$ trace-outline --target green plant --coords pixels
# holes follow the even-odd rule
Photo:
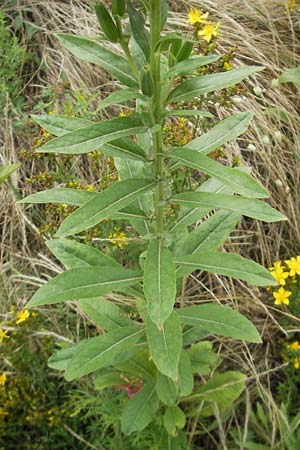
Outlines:
[[[22,203],[61,203],[80,207],[64,220],[56,234],[60,238],[48,241],[48,246],[53,253],[68,269],[40,288],[28,303],[30,307],[79,299],[79,308],[105,332],[58,351],[49,360],[50,367],[63,371],[66,379],[71,381],[96,371],[95,384],[98,389],[125,386],[131,397],[122,413],[121,426],[125,434],[143,430],[154,418],[158,410],[163,414],[168,448],[180,448],[181,444],[174,439],[185,425],[184,404],[193,404],[204,417],[213,415],[216,404],[222,412],[227,410],[244,389],[245,376],[237,371],[215,372],[206,383],[202,377],[210,376],[220,361],[208,342],[196,342],[212,334],[259,343],[261,339],[253,324],[240,314],[226,306],[210,303],[185,307],[180,295],[183,278],[197,269],[240,279],[258,286],[276,285],[276,280],[264,267],[239,255],[217,251],[243,215],[268,222],[283,220],[284,216],[262,200],[269,196],[268,192],[243,169],[224,166],[208,156],[222,144],[242,134],[248,127],[252,113],[238,113],[222,121],[208,132],[180,147],[166,149],[163,138],[163,129],[168,116],[173,115],[172,106],[217,90],[232,87],[262,68],[254,66],[199,76],[198,69],[219,59],[219,55],[193,56],[191,42],[178,34],[162,34],[167,17],[167,1],[143,1],[139,10],[126,0],[129,26],[124,26],[125,1],[114,2],[113,15],[101,5],[97,10],[104,38],[120,45],[123,55],[115,53],[93,39],[71,35],[58,35],[60,42],[76,56],[90,63],[98,64],[113,74],[123,87],[105,98],[106,105],[135,101],[136,111],[128,116],[96,123],[84,119],[55,115],[33,116],[37,123],[57,137],[39,148],[38,152],[77,154],[96,150],[113,157],[121,180],[99,193],[67,188],[55,188],[34,194],[24,199]],[[128,220],[139,235],[140,253],[129,269],[99,250],[65,237],[76,235],[110,218]],[[211,177],[192,191],[173,194],[172,176],[183,165]],[[102,297],[112,292],[121,293],[131,306],[131,317],[112,301]],[[189,226],[209,215],[206,221],[189,233]],[[206,115],[201,110],[184,110],[184,115]],[[194,387],[194,374],[202,376],[200,386]],[[167,213],[172,205],[177,215],[176,220]],[[150,19],[150,33],[145,23],[148,15]]]

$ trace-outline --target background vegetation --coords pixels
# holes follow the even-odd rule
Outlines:
[[[95,331],[73,304],[57,308],[55,316],[50,308],[27,315],[26,303],[32,292],[45,281],[63,269],[48,253],[45,242],[69,211],[69,207],[53,205],[29,209],[15,203],[16,198],[56,185],[83,188],[99,191],[115,180],[116,172],[112,160],[102,155],[90,154],[76,157],[39,155],[34,151],[50,137],[30,120],[30,113],[52,112],[88,118],[108,118],[115,112],[126,114],[126,108],[99,110],[99,101],[112,91],[114,83],[105,72],[77,60],[61,47],[55,36],[56,32],[96,35],[98,31],[92,2],[81,0],[45,2],[3,0],[1,5],[0,22],[0,126],[1,164],[20,162],[22,166],[1,189],[0,214],[1,233],[0,366],[0,449],[11,450],[17,448],[46,450],[67,449],[165,449],[160,422],[140,433],[125,438],[121,436],[119,421],[120,406],[127,398],[126,390],[97,391],[86,383],[67,384],[47,366],[47,359],[54,349]],[[252,110],[255,114],[251,127],[241,138],[221,147],[219,156],[235,166],[241,161],[254,167],[255,174],[271,192],[271,203],[289,218],[287,223],[265,224],[244,219],[226,246],[269,267],[282,260],[282,272],[289,272],[283,261],[300,255],[299,212],[300,173],[299,76],[283,72],[300,65],[300,15],[297,1],[273,0],[272,5],[267,0],[224,0],[220,1],[204,0],[191,2],[171,2],[170,27],[193,33],[193,27],[187,23],[187,12],[193,6],[209,12],[214,21],[220,21],[220,32],[213,44],[228,55],[227,63],[237,67],[242,64],[262,65],[267,69],[234,91],[208,100],[206,106],[218,119],[223,118],[235,111]],[[299,341],[299,276],[286,279],[291,293],[289,304],[275,304],[271,291],[250,287],[242,282],[232,282],[226,277],[198,274],[187,279],[185,289],[187,304],[195,299],[204,300],[214,297],[242,312],[255,323],[263,337],[264,345],[249,345],[218,338],[212,340],[216,353],[222,350],[224,368],[242,371],[247,377],[247,389],[224,418],[216,406],[215,417],[203,418],[194,410],[187,425],[190,440],[196,449],[300,449],[300,404],[296,393],[300,383],[299,349],[295,343]],[[84,237],[127,261],[137,252],[132,229],[109,223],[94,229]],[[174,120],[165,131],[169,138],[187,142],[193,134],[213,126],[213,119],[200,124]],[[183,182],[178,173],[177,185]]]

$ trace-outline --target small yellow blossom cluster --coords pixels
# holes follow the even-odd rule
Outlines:
[[[5,372],[1,374],[0,375],[0,386],[4,386],[7,380],[7,377]]]
[[[214,22],[207,21],[209,14],[208,12],[204,13],[198,9],[191,9],[188,14],[188,23],[194,27],[197,35],[201,37],[209,44],[219,33],[220,22],[212,23]]]
[[[194,131],[190,122],[186,118],[182,117],[178,118],[172,117],[172,119],[166,123],[163,129],[164,132],[165,142],[168,145],[184,146],[193,139],[193,135]]]
[[[297,276],[300,276],[300,256],[296,256],[284,261],[284,263],[280,261],[275,262],[269,269],[271,273],[280,285],[279,289],[273,292],[274,301],[275,305],[280,305],[282,304],[289,305],[290,301],[290,298],[294,291],[293,287],[297,282]]]
[[[119,248],[119,249],[123,249],[128,243],[126,240],[126,236],[124,232],[120,231],[118,227],[114,227],[114,232],[111,232],[108,237],[113,246],[115,246]]]
[[[294,10],[296,10],[300,11],[300,0],[288,0],[287,3],[287,7],[290,12],[294,12]]]
[[[295,369],[299,369],[300,367],[300,344],[298,341],[294,341],[286,345],[286,350],[284,355],[284,359],[292,361]]]

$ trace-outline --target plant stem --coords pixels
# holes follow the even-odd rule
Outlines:
[[[153,147],[154,172],[157,183],[154,196],[154,209],[156,222],[155,230],[157,237],[161,239],[163,237],[164,227],[164,191],[163,178],[164,174],[163,159],[163,147],[162,124],[161,86],[160,61],[160,50],[157,45],[160,39],[161,25],[161,21],[160,0],[152,0],[151,4],[150,23],[151,41],[150,64],[151,72],[154,84],[154,94],[151,101],[151,107],[155,124],[152,131]]]

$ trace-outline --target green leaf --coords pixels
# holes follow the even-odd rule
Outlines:
[[[93,198],[65,219],[55,235],[61,237],[74,234],[85,230],[99,223],[119,211],[127,205],[133,202],[154,186],[153,182],[146,179],[139,179],[137,178],[118,182],[108,188],[97,195],[97,197]]]
[[[181,429],[185,426],[186,418],[184,412],[177,406],[171,406],[166,409],[164,416],[164,425],[167,431],[171,436],[176,437],[177,433],[177,428]]]
[[[197,116],[211,118],[214,116],[212,114],[206,111],[197,110],[191,109],[193,110],[176,110],[166,111],[165,115],[166,117],[175,116]]]
[[[138,84],[130,65],[124,58],[116,54],[95,42],[90,39],[75,35],[57,34],[58,38],[63,45],[73,54],[80,59],[100,66],[114,75],[124,84],[129,87],[136,88]]]
[[[157,394],[160,400],[166,405],[167,405],[171,406],[176,404],[177,403],[178,395],[178,387],[176,383],[170,378],[166,376],[159,372],[157,373],[156,388]]]
[[[94,379],[94,385],[95,389],[100,390],[107,388],[107,387],[116,386],[124,383],[124,381],[120,376],[121,374],[117,372],[113,371],[108,372],[96,375]]]
[[[48,360],[48,367],[49,367],[56,370],[65,371],[72,358],[77,350],[81,344],[81,343],[78,344],[69,346],[60,350],[56,351]]]
[[[169,231],[171,233],[178,233],[183,230],[190,225],[202,219],[213,209],[212,207],[192,208],[182,207],[179,212],[178,218],[172,226]],[[196,192],[206,192],[223,193],[227,193],[230,191],[224,185],[217,180],[211,178],[199,186],[196,190]]]
[[[0,166],[0,184],[1,184],[9,178],[11,174],[17,170],[21,165],[20,163],[16,163],[14,164],[7,165],[3,166]]]
[[[169,102],[179,102],[191,99],[192,98],[203,95],[207,93],[221,89],[228,88],[239,83],[250,75],[265,69],[263,67],[255,66],[250,66],[248,67],[244,67],[225,72],[199,76],[191,79],[185,80],[170,93],[167,100]]]
[[[153,419],[154,418],[159,406],[159,401],[156,392],[155,386],[155,382],[149,382],[145,384],[142,390],[133,397],[129,401],[123,412],[121,420],[121,428],[123,433],[127,435],[131,434],[132,432],[141,431],[146,428]]]
[[[61,136],[70,132],[75,131],[81,128],[86,128],[94,124],[93,122],[83,119],[69,117],[57,115],[42,115],[38,116],[34,115],[32,117],[40,126],[56,136]],[[141,147],[131,140],[124,137],[112,141],[101,146],[101,152],[112,157],[127,158],[140,161],[145,161],[145,153]]]
[[[49,240],[46,243],[51,252],[67,267],[71,269],[86,266],[111,266],[120,267],[120,264],[112,258],[107,255],[103,253],[99,250],[88,245],[79,243],[73,240],[63,239],[55,239]]]
[[[41,287],[33,296],[28,304],[28,308],[40,305],[59,303],[63,301],[97,297],[113,291],[117,291],[125,287],[130,286],[140,281],[142,277],[140,272],[111,266],[101,267],[82,267],[66,271],[60,274]]]
[[[146,98],[139,92],[135,90],[127,88],[127,89],[118,90],[110,94],[103,100],[102,100],[98,106],[98,109],[102,109],[112,105],[116,105],[125,102],[132,100],[134,100],[137,98],[145,100]]]
[[[195,56],[187,60],[182,61],[176,64],[167,71],[164,78],[173,78],[184,75],[189,74],[194,71],[204,66],[212,63],[220,59],[221,55],[210,55],[208,56]]]
[[[138,115],[135,114],[130,116],[94,123],[82,128],[64,134],[50,141],[38,148],[38,152],[68,154],[77,154],[88,153],[92,151],[100,149],[102,145],[106,144],[120,138],[145,132],[145,127],[140,120]]]
[[[222,275],[228,276],[246,281],[257,286],[276,286],[277,282],[267,269],[253,261],[236,254],[221,252],[212,252],[214,253],[188,255],[186,256],[180,256],[175,259],[175,263],[183,266],[184,270],[189,269],[189,273],[190,273],[196,270],[204,270],[210,273],[216,273]]]
[[[146,61],[150,61],[150,35],[148,31],[145,27],[145,19],[141,12],[135,8],[130,0],[127,0],[127,8],[129,16],[129,20],[131,29],[134,39],[138,45],[141,49],[144,55],[145,55]]]
[[[196,305],[189,307],[181,308],[176,310],[177,315],[179,316],[183,324],[196,326],[209,331],[210,333],[248,341],[251,342],[260,343],[261,339],[259,334],[254,326],[247,318],[228,307],[214,304],[204,304],[200,305]]]
[[[177,255],[188,255],[198,253],[208,253],[217,250],[226,240],[232,231],[236,226],[240,218],[240,214],[235,212],[221,210],[211,216],[189,234],[177,248]],[[185,270],[184,268],[177,267],[176,272],[177,277],[186,275],[189,273],[189,269]]]
[[[148,317],[146,321],[146,329],[150,351],[154,363],[160,372],[175,381],[178,379],[178,367],[182,346],[182,336],[180,319],[173,311],[168,319],[164,323],[161,329],[158,329],[156,325]]]
[[[195,150],[205,156],[230,140],[235,139],[246,131],[253,116],[253,112],[244,112],[242,113],[238,113],[223,120],[206,133],[188,143],[183,147]],[[178,162],[171,166],[172,170],[173,170],[182,165]]]
[[[180,358],[178,371],[179,375],[179,379],[178,383],[180,396],[187,396],[191,394],[193,390],[194,383],[194,379],[192,371],[190,359],[188,354],[186,351],[182,350]]]
[[[215,354],[212,350],[212,346],[211,342],[207,341],[203,341],[192,345],[189,351],[191,366],[193,372],[202,375],[209,375],[212,369],[216,367],[220,360],[219,356]]]
[[[289,69],[286,69],[278,79],[279,83],[292,83],[297,86],[300,87],[300,66],[297,67]]]
[[[199,207],[207,207],[224,209],[238,212],[243,215],[249,217],[267,222],[274,222],[283,220],[287,220],[283,214],[273,208],[268,204],[259,200],[250,198],[221,194],[198,192],[185,192],[173,196],[172,201],[183,206],[192,208]]]
[[[169,249],[163,245],[162,240],[155,239],[150,244],[148,248],[144,268],[144,292],[147,299],[147,306],[149,317],[157,326],[161,327],[162,325],[170,315],[172,311],[176,296],[176,281],[175,268],[172,255]]]
[[[121,362],[114,363],[114,367],[121,371],[140,377],[144,380],[153,380],[157,372],[155,367],[153,363],[150,358],[149,350],[145,348],[141,348],[131,356],[129,360]]]
[[[133,326],[134,322],[123,314],[121,308],[120,308],[112,302],[100,297],[94,298],[81,299],[79,302],[79,308],[91,319],[97,324],[108,331],[112,331],[118,328]]]
[[[174,159],[184,165],[203,172],[218,180],[228,187],[234,192],[238,193],[247,197],[260,198],[265,198],[269,197],[269,193],[263,188],[261,184],[248,174],[235,168],[227,167],[208,157],[199,153],[198,151],[187,148],[176,148],[171,154],[171,158]]]
[[[91,192],[84,190],[65,188],[54,188],[32,194],[17,202],[20,203],[29,203],[36,204],[53,203],[57,203],[71,205],[80,206],[88,202],[92,198],[94,198],[99,194],[95,192]]]
[[[210,335],[209,331],[203,329],[196,326],[197,327],[190,327],[184,330],[183,333],[183,342],[184,346],[189,345],[202,339],[209,337]]]
[[[33,115],[31,117],[40,127],[44,129],[48,132],[56,136],[60,136],[69,132],[78,130],[78,129],[87,127],[93,124],[93,122],[85,119],[65,116],[54,114]]]
[[[245,388],[246,376],[240,372],[232,371],[228,371],[220,374],[217,373],[209,380],[203,385],[199,388],[195,390],[191,396],[185,398],[185,401],[189,401],[202,400],[209,402],[214,402],[222,406],[223,405],[229,406],[238,398]]]
[[[66,381],[70,381],[79,378],[95,371],[110,364],[117,355],[128,350],[131,347],[138,342],[143,333],[143,329],[139,329],[135,326],[129,326],[116,329],[103,335],[84,340],[79,348],[75,353],[67,367],[65,374]]]

